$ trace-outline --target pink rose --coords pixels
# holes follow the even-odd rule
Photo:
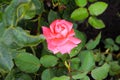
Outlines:
[[[45,37],[47,41],[48,47],[49,51],[50,50],[55,54],[59,52],[63,54],[66,53],[70,53],[70,52],[73,48],[77,46],[77,44],[78,44],[82,41],[80,40],[79,39],[74,37],[75,35],[75,33],[73,29],[72,28],[73,24],[72,23],[65,20],[56,20],[54,21],[50,24],[50,28],[44,26],[42,27],[43,33],[43,34]]]

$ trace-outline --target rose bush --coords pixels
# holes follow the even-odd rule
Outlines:
[[[43,30],[43,34],[46,38],[48,46],[49,51],[50,50],[55,54],[59,52],[63,53],[61,54],[69,53],[70,53],[70,52],[73,48],[77,46],[77,44],[78,44],[82,41],[80,40],[79,39],[74,37],[75,35],[75,33],[73,29],[72,30],[73,24],[71,22],[64,20],[57,20],[53,21],[50,25],[50,28],[48,28],[44,26],[42,28]]]
[[[108,28],[111,27],[110,30],[113,29],[117,29],[119,33],[118,29],[114,24],[112,29],[111,23],[112,22],[112,24],[118,20],[119,15],[117,11],[117,4],[119,4],[119,0],[89,0],[0,0],[0,80],[120,80],[120,36],[114,36],[114,39],[110,37],[105,39],[104,33],[107,29],[108,35],[109,33]],[[102,14],[107,8],[107,14],[114,14],[115,21],[110,15],[106,16],[106,13]],[[111,5],[113,9],[111,13]],[[110,17],[111,22],[107,18]],[[109,6],[107,3],[111,2]],[[105,23],[108,22],[109,26]],[[114,9],[113,4],[115,7]]]

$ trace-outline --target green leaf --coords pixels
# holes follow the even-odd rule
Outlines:
[[[111,76],[113,76],[119,74],[120,74],[120,66],[118,62],[119,61],[112,61],[108,64],[110,64],[110,71],[109,72]]]
[[[4,21],[6,25],[4,25],[8,27],[9,26],[14,26],[12,25],[16,26],[19,21],[24,18],[25,19],[31,19],[32,18],[37,14],[35,13],[40,14],[43,12],[44,8],[43,2],[38,0],[21,0],[19,1],[13,0],[10,2],[12,3],[8,5],[10,6],[7,6],[6,10],[5,8]]]
[[[30,75],[23,73],[18,75],[20,76],[15,79],[17,80],[32,80],[32,77],[31,79]]]
[[[44,40],[44,39],[43,35],[33,36],[29,34],[26,32],[24,32],[26,31],[19,27],[13,28],[14,27],[6,29],[5,33],[3,34],[2,38],[1,38],[3,43],[10,48],[16,49],[28,46],[34,46],[38,44]]]
[[[0,38],[2,36],[6,28],[3,22],[0,22]]]
[[[101,54],[100,50],[96,50],[94,53],[95,62],[99,62],[101,59]]]
[[[20,48],[19,42],[18,44],[16,41],[13,33],[14,31],[14,29],[12,28],[8,28],[8,30],[7,28],[1,38],[1,40],[7,47],[12,48]]]
[[[92,40],[88,41],[87,45],[86,43],[86,48],[89,49],[93,49],[99,44],[101,37],[101,33],[99,33],[97,37],[96,37],[94,41]]]
[[[84,73],[79,73],[77,74],[72,76],[72,78],[76,80],[77,79],[82,79],[86,76],[87,72],[82,72]]]
[[[118,51],[120,49],[118,45],[114,44],[113,46],[113,50],[116,51]]]
[[[112,55],[113,54],[109,53],[106,58],[105,61],[109,63],[110,62],[113,60]]]
[[[101,58],[98,64],[99,65],[103,65],[105,61],[105,57],[106,58],[104,54],[101,54],[100,57]]]
[[[80,52],[79,56],[81,61],[81,65],[80,70],[83,71],[88,72],[93,69],[95,65],[95,61],[94,56],[92,51],[87,50],[85,51]]]
[[[89,80],[91,79],[87,76],[86,76],[82,79],[80,80]]]
[[[33,73],[39,70],[40,64],[39,59],[31,54],[29,53],[23,52],[25,53],[20,53],[16,56],[15,61],[15,63],[20,70],[23,71],[27,72],[28,73]]]
[[[17,40],[19,44],[26,46],[34,46],[38,44],[44,40],[45,39],[43,35],[33,36],[29,34],[26,33],[25,30],[21,29],[23,28],[17,27],[16,30],[13,31],[13,32],[15,36],[16,42]]]
[[[91,74],[94,79],[97,80],[102,80],[106,78],[108,74],[110,66],[106,63],[100,67],[98,67],[93,70],[92,70]]]
[[[71,56],[69,57],[73,57],[77,55],[82,48],[84,48],[86,41],[86,35],[84,33],[77,30],[73,30],[75,31],[75,36],[81,40],[81,43],[79,44],[78,45],[76,48],[72,49],[72,50],[69,55]]]
[[[48,15],[48,22],[50,23],[56,19],[60,18],[59,17],[57,13],[58,12],[56,12],[52,10],[51,9]]]
[[[32,19],[35,15],[36,14],[35,9],[35,5],[32,3],[25,3],[27,4],[22,4],[18,7],[17,12],[17,17],[19,20],[23,18],[26,19]]]
[[[107,45],[114,45],[115,44],[113,39],[111,38],[106,38],[104,42],[106,46]]]
[[[2,19],[3,14],[0,10],[0,21],[1,23]]]
[[[87,0],[90,2],[94,2],[98,0],[96,0]]]
[[[18,1],[16,0],[12,0],[10,5],[6,7],[8,8],[5,9],[4,17],[6,26],[11,26],[16,25],[16,13],[18,6],[25,3],[29,3],[31,1],[29,0],[22,0]]]
[[[12,59],[11,53],[9,49],[3,45],[2,44],[1,42],[0,44],[0,67],[3,71],[8,72],[12,69],[14,65]]]
[[[51,79],[53,80],[70,80],[70,77],[66,76],[59,76],[61,77],[55,77]]]
[[[80,64],[80,59],[76,57],[77,58],[72,58],[71,61],[71,69],[73,70],[77,70],[79,68]]]
[[[54,73],[53,70],[49,69],[44,70],[42,73],[42,77],[41,75],[42,80],[50,80],[54,77]]]
[[[15,75],[11,75],[8,76],[4,79],[7,80],[32,80],[32,78],[27,74],[26,75],[25,73],[16,75],[17,77],[15,79]]]
[[[64,54],[58,53],[55,55],[63,61],[63,62],[67,60],[69,56],[68,54]]]
[[[110,49],[110,51],[118,51],[119,50],[119,46],[116,44],[115,43],[113,39],[109,38],[107,38],[106,40],[105,38],[104,45],[105,43],[105,48]]]
[[[91,17],[93,16],[89,17],[88,22],[92,27],[96,29],[100,29],[105,28],[105,25],[103,21],[99,19],[98,19],[95,17]]]
[[[119,44],[120,44],[120,35],[116,37],[115,42]]]
[[[56,65],[57,63],[58,58],[52,55],[44,55],[46,56],[42,56],[40,60],[40,63],[45,67],[52,67]]]
[[[78,5],[80,7],[85,7],[87,4],[87,0],[75,0],[77,6]]]
[[[92,4],[91,4],[88,9],[91,15],[97,16],[101,14],[105,11],[108,6],[108,4],[104,2],[96,2]]]
[[[32,79],[29,75],[24,73],[20,73],[17,69],[13,69],[13,71],[12,69],[10,73],[9,71],[9,73],[5,78],[5,80],[32,80]]]
[[[38,14],[39,15],[40,13],[41,15],[44,10],[44,4],[42,0],[31,0],[35,6],[36,14]]]
[[[83,21],[89,16],[87,9],[85,8],[80,8],[76,9],[72,12],[71,17],[73,20],[80,21],[78,20]]]
[[[15,70],[11,70],[7,75],[5,78],[5,80],[15,80],[14,71]]]

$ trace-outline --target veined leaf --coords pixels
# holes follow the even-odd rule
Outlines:
[[[51,79],[53,80],[70,80],[70,77],[66,76],[59,76],[61,77],[55,77]]]
[[[58,58],[54,56],[50,55],[46,55],[42,57],[41,56],[40,63],[45,67],[52,67],[56,65],[57,63]]]
[[[95,40],[92,40],[88,41],[87,45],[86,43],[86,48],[89,49],[93,49],[99,44],[101,37],[101,33],[99,33]]]
[[[41,75],[42,80],[50,80],[55,76],[53,70],[49,69],[45,69],[42,73],[42,77]],[[47,76],[47,77],[46,78],[46,76]]]
[[[101,19],[97,19],[96,17],[89,17],[88,22],[92,27],[96,29],[100,29],[105,28],[105,24],[104,23]]]
[[[2,42],[7,46],[11,48],[16,49],[23,47],[30,46],[34,46],[38,44],[44,40],[44,39],[43,35],[33,36],[29,34],[27,32],[26,33],[24,29],[23,31],[23,29],[19,27],[15,28],[11,27],[13,28],[8,28],[3,35],[1,39],[2,39]]]
[[[110,66],[106,63],[100,67],[98,67],[93,70],[92,71],[91,73],[93,78],[96,80],[102,80],[106,78],[108,74]]]
[[[97,16],[101,14],[105,11],[108,6],[108,4],[104,2],[96,2],[92,4],[91,4],[88,9],[91,15]]]
[[[80,21],[78,20],[82,21],[86,19],[89,15],[87,9],[85,8],[79,8],[77,9],[76,9],[72,12],[71,17],[73,19],[77,21]]]
[[[43,4],[43,2],[38,0],[18,0],[20,1],[16,0],[12,0],[10,5],[8,6],[7,7],[5,10],[4,16],[3,14],[5,26],[8,26],[6,27],[11,26],[16,26],[18,22],[22,19],[30,19],[34,17],[36,13],[39,14],[41,14],[42,13],[44,9]]]
[[[29,53],[25,52],[23,53],[19,53],[14,60],[15,60],[15,63],[20,70],[23,71],[27,72],[28,73],[33,73],[37,71],[37,69],[38,71],[40,67],[40,63],[38,58]]]
[[[10,5],[6,7],[8,8],[5,9],[4,17],[5,23],[6,25],[4,26],[12,26],[16,24],[16,19],[17,21],[16,16],[16,11],[19,5],[26,3],[29,3],[31,1],[29,0],[18,0],[20,1],[16,0],[12,0]]]
[[[120,35],[118,36],[117,36],[115,40],[116,42],[116,43],[120,44]]]
[[[95,65],[95,61],[94,56],[92,51],[88,50],[84,51],[82,51],[79,55],[81,61],[81,65],[80,70],[86,72],[88,72],[93,69]]]
[[[0,67],[3,71],[8,72],[13,68],[14,64],[13,63],[11,54],[9,49],[6,47],[0,42]]]
[[[87,0],[75,0],[76,4],[80,7],[83,7],[87,5]]]

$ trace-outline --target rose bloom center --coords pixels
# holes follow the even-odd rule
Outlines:
[[[55,32],[58,33],[59,33],[65,29],[65,25],[63,25],[57,24],[55,28]]]

